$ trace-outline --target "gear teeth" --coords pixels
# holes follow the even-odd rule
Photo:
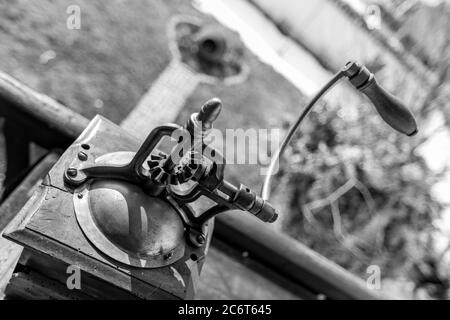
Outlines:
[[[183,173],[183,177],[184,179],[188,179],[192,176],[193,170],[188,166],[184,168]]]
[[[166,184],[168,180],[169,176],[170,175],[165,172],[163,172],[160,178],[161,182],[161,183]]]
[[[147,163],[150,169],[153,169],[159,166],[160,162],[159,164],[159,161],[154,160],[151,160],[147,161]]]
[[[178,182],[178,184],[181,184],[185,182],[181,173],[177,173],[176,176],[176,178]]]
[[[188,163],[190,164],[186,167],[188,167],[190,171],[194,171],[194,170],[198,169],[199,165],[196,163]]]
[[[151,170],[151,175],[153,180],[155,180],[157,176],[158,177],[163,171],[162,168],[158,167],[154,168],[156,169]]]
[[[161,156],[162,155],[156,155],[152,154],[150,157],[151,160],[156,161],[160,161],[164,159],[166,159]]]
[[[178,185],[180,184],[176,175],[170,175],[169,179],[169,183],[172,185]]]
[[[182,181],[186,181],[188,179],[185,179],[189,176],[185,173],[187,172],[182,171],[184,172],[180,172],[179,174],[182,180]]]
[[[169,176],[161,167],[157,167],[151,170],[151,176],[153,181],[160,184],[165,184],[167,181]]]
[[[166,180],[167,182],[168,174],[166,172],[162,171],[160,172],[159,173],[159,174],[154,177],[154,181],[155,181],[161,184],[165,184]]]
[[[197,169],[198,169],[199,165],[197,162],[200,158],[195,154],[192,155],[192,162],[183,167],[181,171],[174,174],[167,173],[162,166],[166,158],[167,160],[167,155],[162,152],[157,153],[159,154],[154,154],[150,155],[150,160],[147,161],[151,178],[155,182],[160,184],[164,184],[168,183],[172,185],[178,185],[182,184],[191,179]]]
[[[163,159],[167,159],[167,154],[163,152],[159,152],[158,155]]]
[[[169,176],[162,167],[162,164],[167,157],[166,153],[160,152],[157,154],[151,154],[150,156],[150,160],[147,160],[147,163],[150,169],[149,171],[150,173],[151,179],[155,182],[159,184],[165,184],[167,181]]]

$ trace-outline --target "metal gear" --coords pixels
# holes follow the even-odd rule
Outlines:
[[[205,171],[206,167],[204,166],[202,156],[195,152],[191,152],[185,159],[187,159],[176,166],[169,172],[165,168],[165,164],[168,158],[167,154],[161,153],[157,155],[151,155],[147,163],[149,167],[149,176],[155,183],[162,184],[179,185],[189,181],[199,179]]]

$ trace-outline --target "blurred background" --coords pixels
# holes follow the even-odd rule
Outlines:
[[[183,54],[183,47],[189,41],[181,36],[170,37],[167,27],[173,16],[191,16],[216,27],[227,40],[234,62],[223,70],[199,70],[218,81],[199,80],[197,86],[183,93],[171,92],[182,101],[166,101],[183,105],[175,121],[181,123],[206,100],[213,96],[221,97],[225,110],[216,128],[288,128],[313,94],[349,60],[357,60],[376,73],[379,82],[403,101],[416,115],[420,133],[411,138],[398,134],[381,121],[370,103],[344,83],[340,84],[322,100],[310,115],[287,150],[273,184],[273,203],[283,214],[273,228],[294,238],[365,280],[369,266],[378,266],[381,271],[382,290],[398,298],[415,299],[448,299],[450,295],[450,69],[450,0],[324,0],[308,1],[268,0],[222,0],[172,1],[116,0],[100,1],[0,0],[0,69],[90,119],[99,113],[119,124],[176,57],[170,49],[177,41],[184,64],[192,63]],[[241,180],[257,190],[264,179],[255,165],[231,165],[226,173],[236,181]],[[75,5],[81,9],[80,29],[68,29],[68,6]],[[3,136],[0,136],[0,182],[4,180],[7,167]],[[32,157],[37,158],[45,151],[34,145],[30,145]],[[214,272],[207,264],[205,272]]]

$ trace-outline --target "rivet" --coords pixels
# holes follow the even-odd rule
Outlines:
[[[79,160],[83,161],[87,161],[88,159],[88,155],[84,152],[79,152],[78,155]]]
[[[206,239],[205,238],[203,235],[198,235],[197,238],[197,242],[200,244],[204,244]]]

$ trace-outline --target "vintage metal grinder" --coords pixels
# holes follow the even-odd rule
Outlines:
[[[66,284],[68,266],[76,266],[82,270],[81,294],[94,298],[190,299],[194,297],[196,284],[211,238],[214,216],[229,209],[238,209],[247,211],[266,222],[274,222],[279,214],[274,208],[244,185],[235,186],[224,179],[225,159],[221,154],[206,143],[206,138],[221,110],[221,100],[213,99],[203,105],[200,111],[191,115],[185,126],[168,124],[153,129],[142,144],[122,129],[101,116],[95,117],[80,137],[67,149],[5,233],[5,237],[26,247],[19,264],[38,271],[59,284]]]

